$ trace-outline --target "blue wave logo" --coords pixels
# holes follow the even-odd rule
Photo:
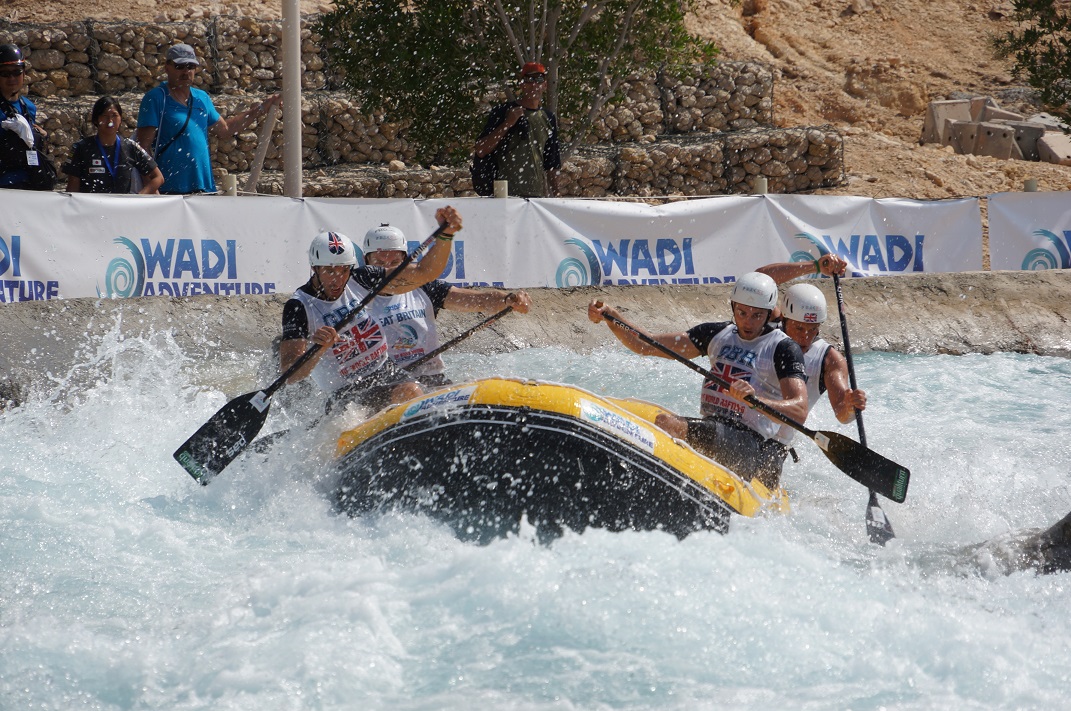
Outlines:
[[[413,348],[417,342],[417,333],[414,327],[407,324],[398,326],[398,332],[393,348],[397,350],[407,350]]]
[[[113,239],[114,243],[125,246],[131,252],[131,258],[121,257],[116,257],[109,262],[105,277],[105,285],[103,294],[99,285],[96,289],[99,297],[116,298],[125,298],[142,296],[144,291],[146,274],[145,262],[142,253],[132,241],[124,237]]]
[[[808,233],[798,233],[794,236],[798,239],[809,242],[817,249],[818,257],[814,256],[809,250],[798,250],[793,252],[790,257],[790,261],[796,263],[812,262],[830,252],[818,238]],[[803,277],[807,279],[817,279],[822,277],[818,274],[810,274]]]
[[[568,257],[562,260],[558,266],[555,279],[557,287],[562,288],[570,287],[598,285],[602,282],[603,274],[601,265],[593,249],[586,241],[576,238],[565,239],[565,244],[575,246],[581,254],[582,258]]]
[[[1064,231],[1069,241],[1066,245],[1057,234],[1047,230],[1040,229],[1033,232],[1034,236],[1044,238],[1050,242],[1052,248],[1041,247],[1030,250],[1023,259],[1021,270],[1071,269],[1071,231]]]

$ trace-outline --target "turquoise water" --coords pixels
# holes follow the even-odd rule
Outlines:
[[[871,396],[866,418],[869,446],[913,470],[907,503],[883,505],[899,536],[884,549],[869,544],[864,530],[866,491],[830,464],[811,441],[796,442],[803,461],[785,468],[794,510],[790,516],[734,521],[730,534],[697,533],[681,541],[662,533],[570,533],[550,545],[539,545],[532,529],[483,547],[460,542],[441,525],[415,515],[353,520],[333,513],[327,477],[315,473],[325,447],[313,436],[271,454],[240,458],[209,487],[197,486],[170,457],[173,449],[231,397],[271,381],[266,365],[238,357],[208,366],[185,360],[167,338],[108,340],[76,371],[41,388],[26,404],[0,417],[0,709],[748,709],[928,709],[1059,708],[1071,697],[1071,576],[998,573],[984,556],[966,554],[961,547],[1056,521],[1071,509],[1066,463],[1071,457],[1071,362],[1023,355],[950,357],[865,354],[857,358],[858,379]],[[560,349],[534,349],[498,356],[456,354],[448,358],[454,379],[500,374],[569,382],[599,393],[648,399],[689,415],[697,410],[698,376],[674,362],[639,358],[617,347],[583,357]],[[281,397],[268,429],[297,425],[309,417],[299,397]],[[808,425],[855,435],[854,427],[838,425],[824,402]]]

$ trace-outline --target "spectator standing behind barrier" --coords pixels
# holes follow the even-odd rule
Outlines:
[[[9,188],[39,190],[54,190],[56,175],[54,166],[47,156],[46,133],[36,122],[37,110],[34,102],[21,95],[26,71],[26,63],[18,46],[14,44],[0,44],[0,111],[3,115],[0,119],[0,188]]]
[[[122,123],[122,110],[118,100],[110,95],[96,101],[91,114],[91,121],[96,130],[96,134],[82,139],[74,145],[70,159],[62,168],[67,177],[66,192],[101,193],[111,193],[118,194],[136,192],[143,194],[158,194],[164,179],[160,169],[143,148],[130,138],[124,139],[119,133]],[[133,186],[135,175],[139,178]]]
[[[557,120],[553,113],[541,106],[546,86],[546,69],[541,63],[530,62],[523,65],[520,75],[520,97],[518,101],[502,104],[492,109],[482,133],[476,142],[474,153],[479,160],[493,153],[496,178],[508,180],[509,195],[525,197],[545,197],[558,195],[558,175],[561,165]]]
[[[279,99],[279,95],[273,95],[254,108],[238,114],[227,120],[219,114],[207,92],[191,86],[200,63],[193,48],[187,44],[176,44],[167,50],[165,68],[167,81],[148,91],[143,98],[139,110],[136,138],[138,142],[156,161],[165,178],[160,193],[171,194],[186,194],[216,191],[212,170],[208,139],[209,129],[219,138],[232,136],[242,131],[267,112]]]

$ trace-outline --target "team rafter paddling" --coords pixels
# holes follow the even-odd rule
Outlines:
[[[910,474],[908,469],[890,460],[847,437],[836,432],[811,430],[799,422],[763,402],[752,393],[742,399],[753,409],[803,434],[816,443],[831,462],[841,471],[870,489],[897,502],[903,502],[906,497]],[[722,388],[729,390],[733,388],[733,382],[699,365],[614,315],[606,312],[606,307],[600,302],[594,302],[589,308],[589,315],[595,310],[598,317],[618,326],[666,357],[680,362]],[[777,299],[769,299],[770,309]]]
[[[760,267],[757,271],[770,277],[779,285],[804,278],[811,279],[827,276],[834,280],[842,337],[843,353],[821,336],[821,328],[828,315],[826,297],[819,288],[809,281],[794,284],[785,291],[781,308],[782,330],[799,345],[804,355],[808,395],[808,409],[813,410],[824,394],[838,421],[845,425],[853,421],[858,425],[861,445],[866,446],[862,417],[867,405],[867,394],[858,387],[855,377],[840,280],[848,266],[848,262],[836,254],[824,253],[816,260],[775,263]],[[875,494],[871,491],[866,515],[867,530],[871,542],[882,545],[895,536]]]
[[[490,325],[513,311],[513,307],[507,307],[487,317],[478,323],[414,361],[401,367],[403,371],[412,372],[425,363],[458,344],[476,332]],[[285,429],[261,437],[252,444],[251,450],[259,452],[267,451],[276,442],[289,434],[291,430]],[[320,418],[309,424],[307,429],[312,429],[320,422]]]
[[[206,485],[250,444],[263,426],[270,408],[272,396],[310,362],[324,347],[323,343],[313,342],[277,379],[266,388],[245,394],[230,401],[214,415],[181,446],[172,454],[177,462],[199,483]],[[440,238],[446,243],[453,234],[447,231],[452,225],[455,231],[460,228],[460,219],[452,208],[443,208],[436,214],[441,224],[425,241],[405,257],[399,265],[389,272],[334,324],[336,331],[347,325],[381,292],[385,289],[426,249]],[[339,235],[337,248],[325,242],[325,249],[348,249],[351,256],[353,248],[348,239]],[[439,249],[450,252],[447,244]]]

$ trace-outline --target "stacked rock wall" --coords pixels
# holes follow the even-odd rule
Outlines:
[[[564,163],[560,183],[564,196],[602,198],[620,196],[655,198],[755,192],[755,176],[766,176],[770,192],[786,193],[804,191],[838,183],[841,177],[843,148],[841,136],[831,126],[790,129],[753,129],[743,132],[706,134],[702,137],[666,136],[655,141],[582,147]],[[333,171],[312,171],[306,174],[306,196],[424,198],[473,195],[468,168],[412,169],[397,162],[384,167],[371,166]],[[282,176],[265,174],[261,179],[258,192],[282,195]]]
[[[772,130],[773,73],[763,64],[730,61],[673,72],[651,72],[626,78],[615,102],[605,105],[592,122],[582,146],[562,168],[562,194],[590,197],[688,195],[751,192],[755,175],[765,175],[772,191],[793,193],[839,182],[844,165],[839,139],[831,128]],[[231,115],[281,87],[281,21],[217,15],[212,18],[170,23],[73,22],[46,26],[0,23],[0,41],[12,41],[25,48],[31,67],[26,83],[50,136],[57,165],[63,165],[74,142],[91,131],[87,118],[93,102],[102,94],[117,94],[124,108],[126,129],[132,133],[142,94],[162,80],[166,49],[178,41],[194,45],[204,64],[194,83],[211,92],[222,115]],[[406,137],[405,127],[379,112],[367,113],[341,88],[343,79],[332,72],[320,37],[310,29],[317,17],[306,17],[301,35],[303,76],[302,127],[306,194],[405,197],[472,194],[468,167],[411,169],[417,153]],[[246,172],[257,147],[257,126],[233,139],[211,141],[216,172]],[[282,121],[276,125],[265,160],[263,186],[270,191],[281,181],[270,174],[282,169]],[[563,135],[570,136],[574,127],[563,125]]]

